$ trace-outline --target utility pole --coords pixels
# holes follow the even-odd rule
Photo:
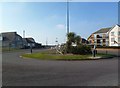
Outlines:
[[[23,30],[23,38],[25,38],[25,30]]]
[[[46,38],[46,47],[48,44],[48,38]]]
[[[69,32],[69,0],[67,0],[67,35]]]

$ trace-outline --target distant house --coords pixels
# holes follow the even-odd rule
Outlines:
[[[94,34],[91,34],[88,38],[87,40],[89,45],[94,45]]]
[[[42,44],[40,43],[35,43],[35,48],[38,48],[36,49],[41,48],[42,48]]]
[[[94,45],[95,44],[97,46],[120,46],[120,26],[118,25],[113,26],[115,27],[103,28],[91,34],[89,38],[88,36],[88,40],[90,45]]]
[[[82,38],[81,41],[82,44],[88,44],[88,41],[86,39]]]
[[[88,41],[84,38],[80,38],[80,44],[86,45],[87,43],[88,45]],[[72,46],[77,46],[76,43],[72,43]]]
[[[34,48],[36,44],[35,40],[31,37],[29,38],[23,38],[23,44],[24,48],[28,48],[32,46]]]
[[[3,32],[5,33],[1,33],[0,37],[0,41],[2,41],[2,47],[6,47],[17,48],[22,48],[23,47],[23,43],[22,38],[21,36],[16,33],[18,32]]]
[[[94,33],[94,43],[98,46],[109,46],[109,31],[111,30],[111,26],[110,28],[103,28],[99,30]]]

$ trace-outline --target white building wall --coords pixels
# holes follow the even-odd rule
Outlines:
[[[2,43],[3,37],[2,39],[2,34],[0,32],[0,50],[2,47]]]
[[[118,31],[120,31],[120,27],[117,25],[113,29],[110,30],[110,32],[109,32],[109,46],[120,46],[120,42],[118,42]],[[116,41],[117,43],[114,43],[114,41]],[[113,40],[115,40],[113,41]],[[114,34],[113,33],[114,33]],[[113,34],[113,35],[112,35]]]
[[[120,46],[120,27],[118,27],[118,46]]]

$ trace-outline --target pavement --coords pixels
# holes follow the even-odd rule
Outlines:
[[[20,57],[20,55],[25,53],[29,53],[31,51],[25,50],[27,51],[15,52],[11,52],[3,53],[2,56],[2,86],[118,86],[118,57],[117,57],[110,59],[91,60],[79,61],[51,61],[45,60],[29,59],[25,59]],[[33,50],[33,52],[36,52],[41,51],[43,50]]]
[[[116,55],[116,56],[120,57],[120,49],[113,49],[107,48],[109,49],[103,48],[97,48],[97,52],[99,53],[110,54]]]

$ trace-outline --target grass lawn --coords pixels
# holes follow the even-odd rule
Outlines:
[[[15,48],[10,48],[10,50],[7,46],[7,48],[1,48],[0,51],[5,52],[13,52],[16,51],[14,52],[19,51],[23,49]]]
[[[93,56],[91,55],[79,55],[67,54],[65,55],[57,54],[55,50],[47,50],[49,51],[45,51],[31,54],[23,54],[22,57],[29,58],[31,58],[43,60],[91,60],[94,58],[89,58]],[[96,57],[100,57],[101,59],[104,58],[108,58],[113,57],[115,56],[111,55],[106,54],[108,55],[104,54],[97,54]]]

